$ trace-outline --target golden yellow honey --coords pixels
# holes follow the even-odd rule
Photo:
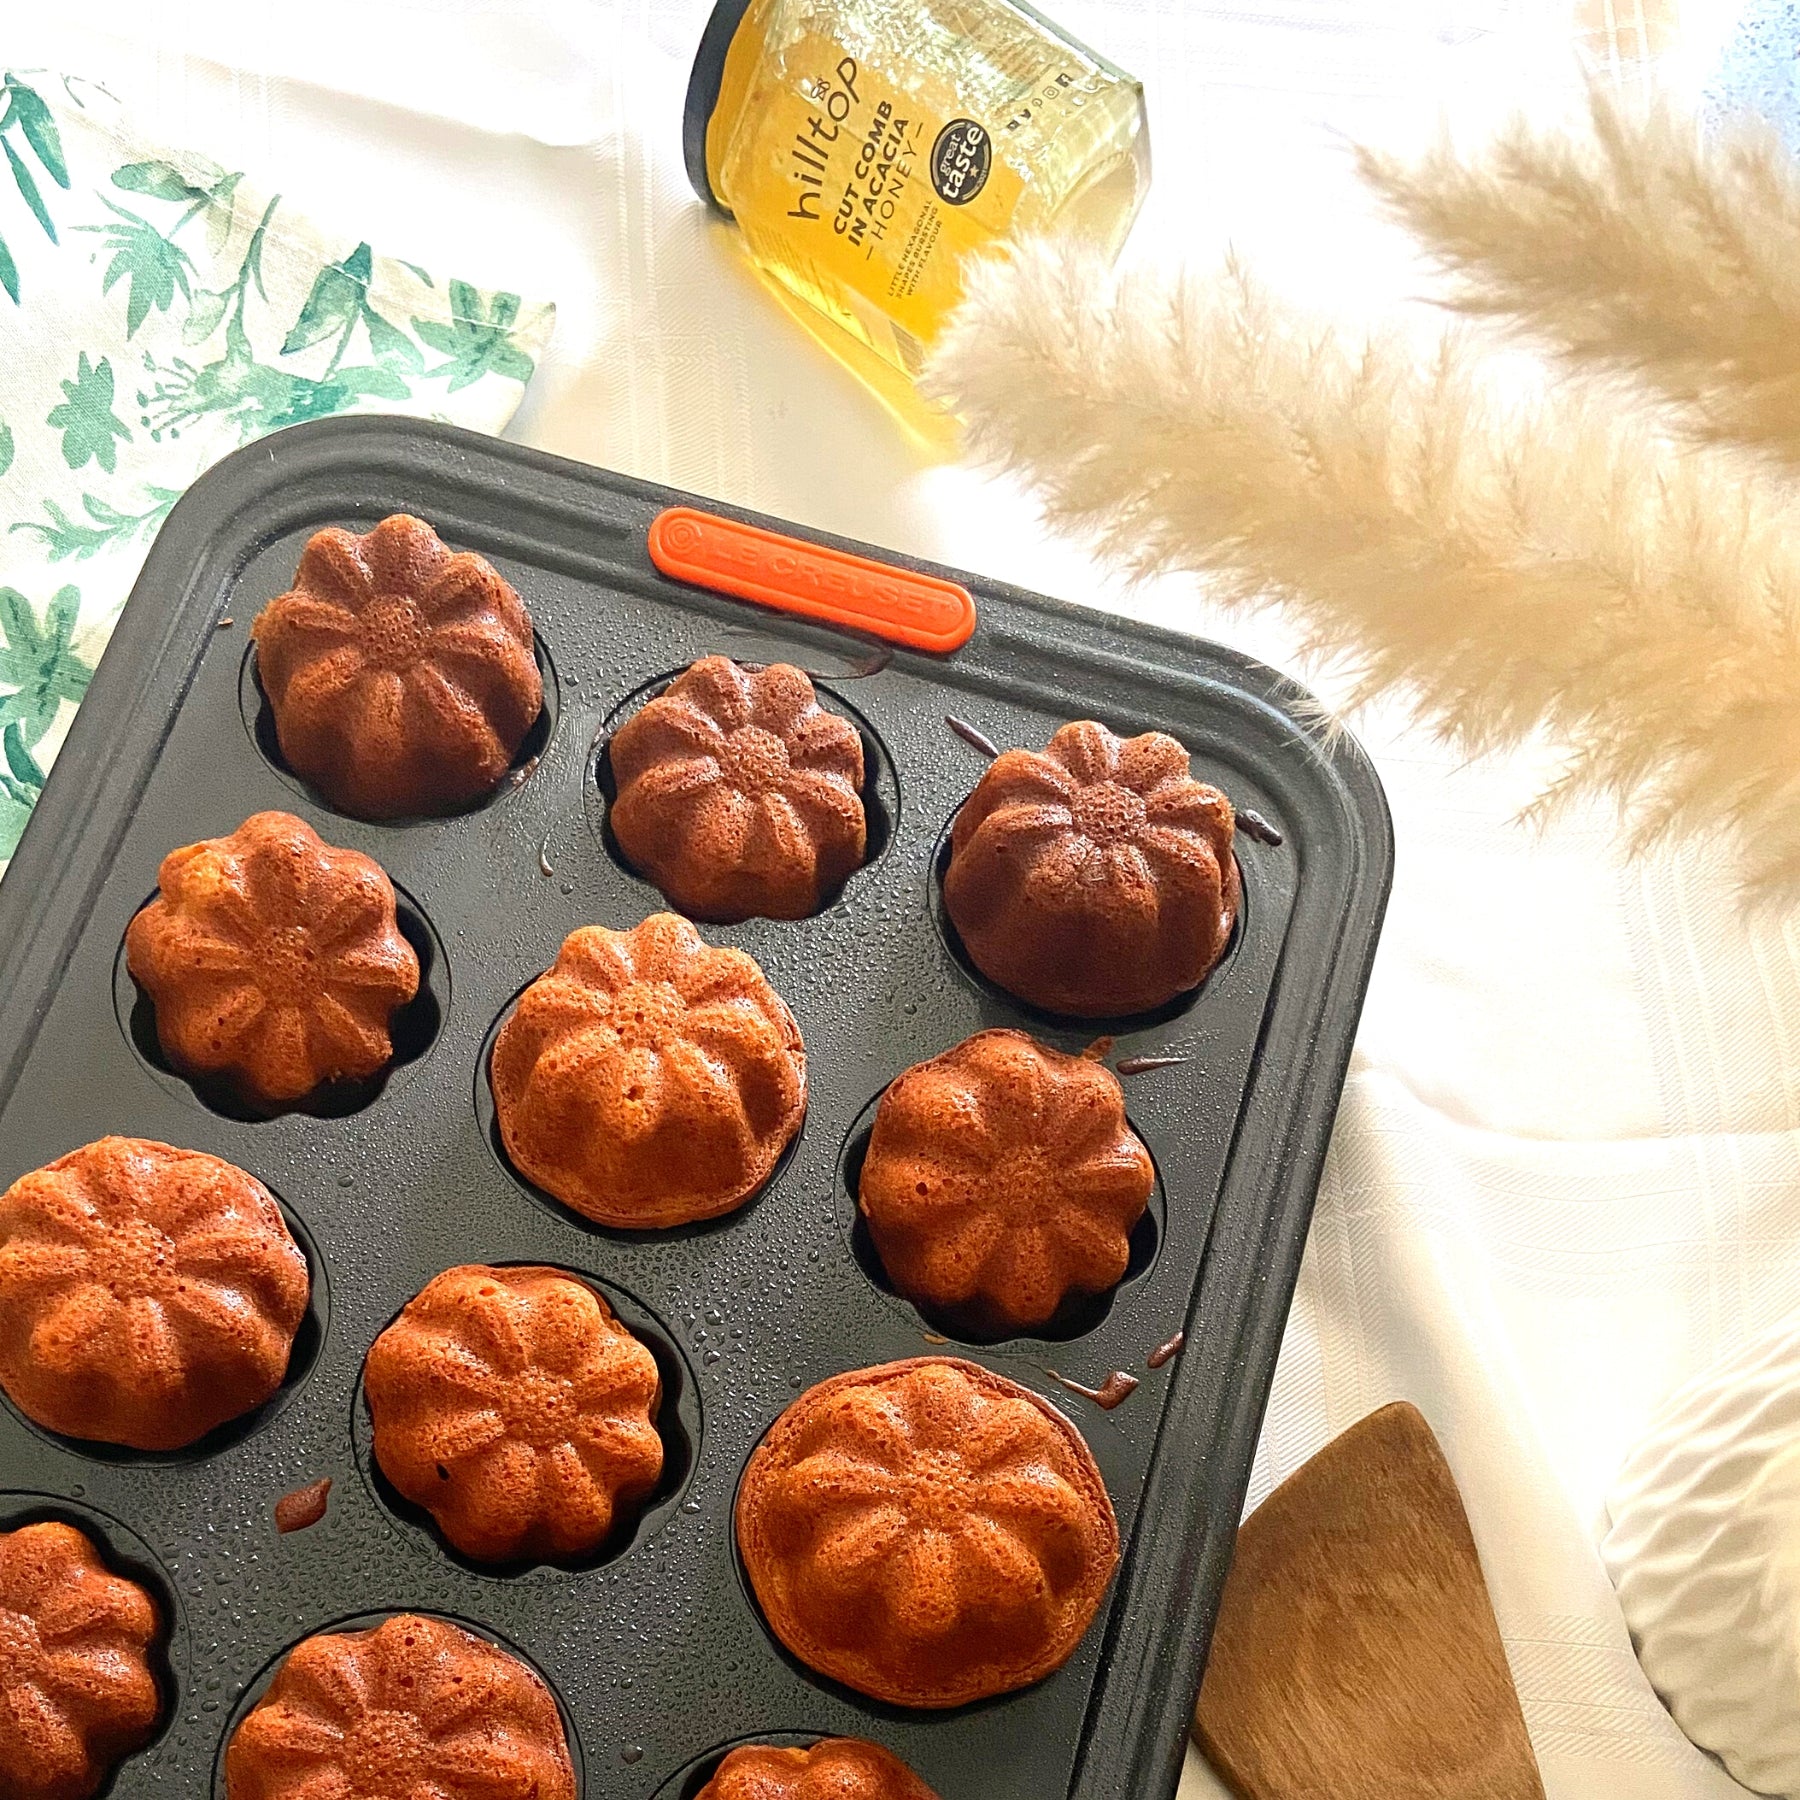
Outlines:
[[[1034,231],[1073,230],[1117,254],[1149,185],[1149,149],[1140,83],[1014,0],[750,0],[729,40],[704,128],[704,178],[710,197],[735,219],[750,257],[763,274],[899,371],[913,376],[960,295],[963,259]]]

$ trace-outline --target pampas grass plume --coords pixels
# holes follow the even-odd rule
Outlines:
[[[1568,750],[1565,775],[1544,805],[1567,793],[1600,793],[1619,803],[1638,847],[1676,830],[1739,831],[1743,885],[1751,895],[1792,897],[1800,884],[1800,558],[1774,498],[1721,455],[1670,455],[1646,429],[1582,401],[1510,415],[1481,390],[1465,343],[1452,334],[1426,367],[1400,342],[1353,345],[1282,310],[1236,266],[1210,281],[1114,275],[1096,255],[1071,245],[1036,243],[972,271],[967,299],[937,351],[928,384],[964,416],[974,450],[1027,476],[1053,524],[1088,535],[1132,571],[1203,570],[1213,595],[1242,607],[1277,602],[1300,627],[1310,654],[1348,665],[1360,696],[1400,690],[1467,752],[1503,749],[1546,727]]]
[[[1362,175],[1454,280],[1450,304],[1538,336],[1579,369],[1635,377],[1676,411],[1684,428],[1702,437],[1738,442],[1800,469],[1800,170],[1767,123],[1745,117],[1711,137],[1665,102],[1638,112],[1597,85],[1590,90],[1591,137],[1546,134],[1516,121],[1479,157],[1466,161],[1446,142],[1414,166],[1367,150],[1358,153]]]

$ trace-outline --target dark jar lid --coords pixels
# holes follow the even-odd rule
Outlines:
[[[691,183],[698,195],[725,218],[732,214],[712,185],[707,163],[706,144],[709,125],[720,94],[726,62],[735,35],[753,0],[717,0],[702,34],[693,65],[684,105],[683,146],[685,166]]]

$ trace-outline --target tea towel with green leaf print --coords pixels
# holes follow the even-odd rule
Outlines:
[[[7,864],[157,527],[189,484],[219,458],[264,433],[304,420],[357,409],[409,413],[497,432],[515,412],[553,327],[554,309],[389,257],[360,239],[354,219],[308,220],[242,172],[138,140],[118,99],[94,82],[22,68],[0,71],[0,759],[0,872]]]

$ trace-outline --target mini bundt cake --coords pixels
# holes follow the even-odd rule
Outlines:
[[[522,1175],[591,1220],[631,1229],[665,1227],[728,1213],[758,1192],[803,1121],[807,1072],[800,1032],[789,1010],[752,958],[738,950],[709,947],[685,919],[658,913],[627,932],[584,926],[566,938],[553,968],[528,987],[496,1037],[490,1068],[497,1120],[509,1158]]]
[[[424,521],[394,514],[363,536],[335,527],[314,534],[301,557],[292,590],[269,602],[254,623],[257,665],[285,762],[334,806],[360,817],[379,819],[448,812],[482,799],[499,784],[543,707],[543,693],[530,616],[513,587],[479,554],[451,552]]]
[[[944,905],[969,957],[983,974],[1013,995],[1048,1012],[1091,1018],[1119,1016],[1157,1008],[1197,985],[1216,964],[1229,942],[1240,901],[1232,806],[1221,791],[1191,779],[1186,748],[1158,731],[1122,740],[1098,723],[1082,721],[1060,727],[1043,753],[1010,749],[992,763],[956,817],[943,885]]]
[[[397,926],[395,890],[381,865],[357,851],[327,845],[306,822],[283,812],[263,812],[250,817],[231,835],[172,850],[160,865],[159,894],[132,919],[126,939],[128,969],[154,1003],[156,1038],[167,1061],[184,1075],[219,1078],[254,1106],[273,1110],[302,1100],[325,1083],[372,1077],[392,1060],[391,1016],[418,993],[419,959]]]
[[[673,907],[695,919],[729,924],[754,916],[791,919],[815,913],[834,896],[865,856],[864,763],[860,734],[848,720],[821,707],[806,672],[785,663],[750,669],[715,654],[693,665],[614,733],[608,752],[616,790],[608,818],[626,859],[658,887]]]
[[[236,1727],[225,1753],[226,1800],[421,1800],[428,1796],[576,1800],[575,1774],[560,1711],[544,1682],[523,1661],[468,1631],[435,1617],[401,1614],[367,1630],[319,1634],[303,1640],[288,1653],[263,1697]]]
[[[1126,1121],[1123,1092],[1115,1075],[1097,1060],[1060,1053],[1013,1029],[980,1032],[949,1051],[903,1072],[882,1096],[859,1184],[860,1207],[883,1265],[896,1288],[917,1305],[990,1332],[1044,1326],[1071,1295],[1104,1293],[1121,1279],[1129,1262],[1129,1234],[1146,1208],[1155,1182],[1151,1155]]]
[[[861,1739],[826,1738],[804,1749],[759,1744],[743,1746],[728,1753],[695,1800],[939,1800],[935,1793],[897,1757],[879,1745]]]
[[[311,1290],[308,1265],[269,1192],[247,1172],[211,1155],[139,1139],[108,1136],[22,1177],[0,1196],[0,1384],[22,1411],[48,1430],[157,1452],[188,1446],[223,1423],[263,1405],[282,1384]]]
[[[90,1800],[120,1760],[149,1741],[161,1716],[163,1703],[149,1658],[163,1631],[156,1603],[141,1585],[107,1570],[96,1547],[82,1531],[60,1522],[41,1522],[0,1534],[0,1791],[10,1800]]]
[[[1049,1403],[1004,1377],[957,1358],[924,1357],[838,1375],[807,1391],[778,1418],[753,1454],[739,1488],[735,1524],[743,1564],[772,1632],[808,1667],[878,1700],[911,1707],[947,1708],[1024,1687],[1063,1665],[1096,1615],[1118,1558],[1118,1529],[1102,1476],[1078,1430]]]
[[[376,1340],[365,1362],[364,1381],[379,1468],[400,1493],[432,1514],[445,1538],[459,1551],[481,1562],[579,1558],[597,1551],[654,1488],[663,1468],[663,1446],[654,1424],[662,1395],[654,1355],[622,1325],[591,1286],[554,1268],[470,1265],[435,1276]]]

